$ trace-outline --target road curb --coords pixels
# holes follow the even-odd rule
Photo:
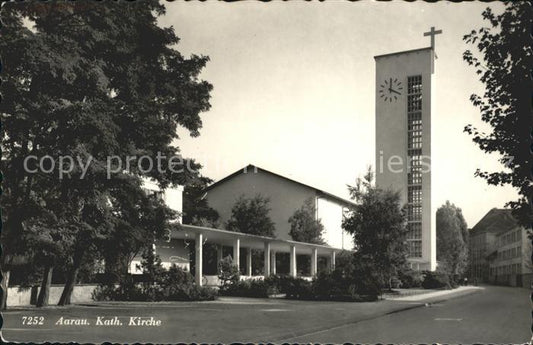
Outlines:
[[[460,287],[460,288],[449,290],[433,291],[423,294],[419,294],[388,299],[389,301],[408,302],[421,302],[432,299],[437,298],[443,298],[448,297],[450,298],[468,293],[479,291],[485,289],[480,287]],[[443,293],[432,296],[431,295],[439,292],[443,292]]]

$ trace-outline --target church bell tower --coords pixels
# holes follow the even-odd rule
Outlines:
[[[432,77],[434,70],[435,49],[434,36],[443,31],[432,28],[430,32],[423,34],[432,38],[430,47],[375,56],[376,70],[375,106],[376,112],[376,185],[381,188],[400,191],[402,205],[407,204],[408,222],[408,234],[407,238],[409,251],[408,261],[413,269],[422,270],[436,270],[436,242],[435,213],[431,200],[432,183],[431,176],[431,119]]]

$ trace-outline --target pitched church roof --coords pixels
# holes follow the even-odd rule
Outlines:
[[[303,183],[289,178],[267,170],[256,166],[250,163],[249,165],[227,176],[212,184],[205,189],[206,192],[227,181],[241,174],[256,171],[260,171],[296,184],[315,190],[317,194],[326,198],[337,202],[343,205],[350,206],[356,205],[354,202],[337,196],[312,186]]]
[[[508,231],[519,226],[517,221],[513,215],[511,209],[503,209],[493,208],[471,229],[470,234],[477,234],[487,232],[496,234]]]

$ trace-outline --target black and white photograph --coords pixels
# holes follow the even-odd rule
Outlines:
[[[244,1],[60,0],[56,1],[11,1],[0,5],[1,236],[1,338],[8,343],[120,343],[423,344],[522,344],[532,342],[533,224],[532,2],[528,1],[463,2],[441,1]]]

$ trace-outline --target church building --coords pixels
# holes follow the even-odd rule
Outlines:
[[[314,276],[322,269],[334,269],[336,255],[344,251],[353,249],[352,237],[343,231],[342,224],[344,213],[353,203],[329,193],[302,183],[252,165],[248,166],[222,179],[208,187],[206,191],[209,205],[219,212],[223,225],[229,219],[233,205],[241,195],[251,197],[260,194],[270,200],[270,216],[275,226],[275,237],[260,236],[225,230],[184,224],[179,221],[170,230],[165,239],[157,240],[153,248],[159,256],[164,267],[176,265],[194,273],[196,284],[214,286],[219,284],[217,272],[209,272],[203,261],[205,256],[204,247],[207,243],[216,246],[217,261],[220,261],[228,250],[243,279],[260,278],[276,274],[281,254],[287,254],[289,261],[289,275],[295,277],[306,272],[308,277]],[[297,209],[301,208],[308,199],[312,199],[315,209],[315,218],[320,219],[324,227],[323,238],[326,244],[316,244],[294,241],[289,234],[289,218]],[[181,213],[183,204],[182,187],[168,188],[162,191],[153,182],[145,181],[144,186],[147,193],[157,193],[170,208]],[[257,274],[252,269],[252,250],[263,252],[261,273]],[[136,256],[130,264],[129,273],[141,274],[141,256]],[[297,256],[308,256],[310,263],[309,270],[298,267]]]
[[[289,219],[295,211],[302,207],[307,200],[311,199],[315,209],[315,219],[320,220],[324,227],[323,238],[328,245],[338,248],[349,250],[353,249],[353,238],[342,229],[342,221],[345,213],[351,205],[355,205],[351,201],[344,199],[322,190],[253,165],[248,166],[233,173],[211,185],[206,189],[208,204],[219,213],[222,223],[227,222],[231,215],[231,210],[234,204],[241,195],[250,198],[258,194],[269,199],[270,217],[275,225],[277,238],[291,240]]]
[[[296,255],[309,255],[311,259],[311,277],[318,272],[318,258],[326,259],[330,267],[334,267],[336,254],[346,250],[353,251],[353,238],[342,229],[343,217],[353,203],[330,193],[253,165],[249,165],[209,186],[206,191],[208,204],[219,213],[223,225],[231,216],[231,209],[240,196],[251,198],[258,194],[270,200],[270,216],[277,230],[273,238],[183,224],[170,233],[167,240],[156,244],[157,251],[165,265],[176,264],[195,271],[196,282],[201,285],[206,283],[203,270],[203,245],[208,242],[219,246],[218,255],[221,260],[224,246],[232,248],[233,259],[247,277],[252,277],[252,250],[264,251],[263,265],[263,277],[276,273],[276,253],[290,253],[290,275],[297,276]],[[376,70],[375,112],[376,126],[376,185],[381,188],[400,191],[402,205],[407,205],[409,261],[412,268],[418,270],[436,270],[436,250],[435,205],[432,201],[431,156],[431,112],[435,53],[434,36],[442,31],[432,29],[424,36],[431,36],[431,46],[423,48],[375,56]],[[320,219],[324,227],[324,245],[297,242],[291,239],[289,219],[294,212],[303,206],[306,200],[311,200],[315,210],[315,219]],[[181,190],[163,191],[163,199],[174,209],[181,212]],[[131,272],[136,272],[136,261],[132,266]],[[191,263],[191,253],[195,253]]]

